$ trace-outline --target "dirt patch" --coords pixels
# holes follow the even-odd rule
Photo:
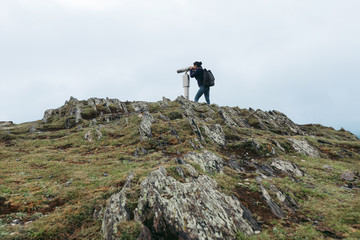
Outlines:
[[[10,214],[18,211],[19,207],[15,206],[10,203],[5,203],[7,202],[6,198],[2,197],[0,197],[0,216]]]
[[[108,136],[113,139],[118,139],[123,137],[127,135],[125,134],[124,134],[117,132],[108,132],[107,135]]]
[[[354,146],[343,144],[339,144],[341,145],[337,145],[341,148],[344,149],[360,154],[360,146]]]
[[[245,171],[245,172],[250,173],[254,173],[257,169],[256,167],[249,162],[245,160],[246,161],[240,161],[239,164]]]
[[[320,149],[320,151],[328,156],[330,159],[335,160],[340,160],[348,158],[353,158],[355,153],[356,153],[356,149],[344,149],[346,148],[335,149],[333,148],[322,146],[318,148]]]
[[[321,232],[324,236],[325,237],[331,238],[334,239],[341,239],[345,238],[344,234],[340,232],[337,232],[333,229],[329,227],[320,225],[318,226],[316,226],[316,230]]]
[[[7,147],[11,147],[15,145],[15,143],[11,140],[1,140],[0,138],[0,147],[4,146]]]
[[[124,179],[120,181],[115,184],[115,187],[119,189],[122,189],[126,182],[126,179]]]
[[[271,210],[267,205],[260,192],[255,192],[251,190],[244,187],[236,187],[235,190],[235,194],[236,196],[244,206],[250,210],[253,214],[261,218],[256,220],[261,224],[265,224],[272,227],[271,220],[277,220],[276,216],[273,214]]]
[[[55,208],[59,207],[65,204],[66,202],[65,200],[58,198],[57,198],[53,200],[48,204],[48,207],[41,209],[38,211],[44,214],[51,212],[55,210]]]
[[[274,223],[278,222],[279,218],[277,218],[268,206],[266,202],[262,196],[260,192],[255,192],[243,186],[240,186],[235,189],[235,195],[245,207],[249,209],[254,216],[260,226],[265,229],[270,229],[275,225]],[[311,220],[304,215],[300,214],[297,212],[290,211],[286,210],[286,217],[281,221],[281,225],[288,228],[296,228],[296,223],[311,222]]]
[[[57,150],[61,150],[59,149],[64,150],[72,147],[74,145],[71,143],[67,144],[61,146],[57,146],[56,148],[53,149]]]

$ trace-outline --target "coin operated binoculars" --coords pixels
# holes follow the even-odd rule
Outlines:
[[[183,78],[183,82],[184,94],[185,99],[189,100],[189,94],[190,82],[190,78],[188,74],[187,73],[190,69],[192,67],[186,67],[188,68],[184,68],[177,70],[177,73],[181,73],[184,72]]]

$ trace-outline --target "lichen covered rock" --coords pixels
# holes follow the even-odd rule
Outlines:
[[[221,116],[224,120],[226,124],[230,127],[238,127],[238,123],[237,125],[235,122],[225,111],[220,109],[220,111],[219,112]]]
[[[141,101],[139,102],[135,102],[130,105],[134,108],[135,113],[136,112],[149,112],[149,107],[147,103],[145,102],[141,102]]]
[[[152,123],[154,122],[154,118],[152,117],[150,113],[146,112],[142,115],[141,114],[142,120],[139,127],[140,135],[142,140],[152,137],[151,128]]]
[[[226,145],[226,142],[225,135],[221,126],[222,125],[216,124],[214,125],[203,125],[204,131],[205,129],[205,134],[214,142],[222,146]]]
[[[284,114],[280,112],[275,110],[266,112],[259,109],[255,111],[251,109],[249,109],[250,114],[247,118],[247,122],[253,127],[264,130],[268,130],[282,134],[287,135],[292,135],[297,134],[302,135],[303,133],[299,126],[293,122]]]
[[[192,178],[188,182],[182,183],[169,176],[164,168],[160,167],[160,169],[149,174],[148,178],[141,183],[141,194],[140,199],[136,213],[136,220],[143,222],[146,227],[151,230],[151,235],[156,239],[170,239],[173,237],[180,239],[234,239],[238,231],[243,232],[246,236],[252,234],[259,229],[252,217],[246,214],[243,206],[239,201],[218,191],[216,182],[208,176],[200,175],[196,178]]]
[[[340,177],[341,180],[350,181],[354,181],[355,177],[355,174],[353,172],[349,171],[346,171],[342,172],[342,173]]]
[[[294,148],[296,152],[307,155],[307,156],[316,157],[320,157],[320,156],[319,152],[310,145],[307,141],[303,140],[301,140],[293,138],[288,138],[288,140],[292,143],[292,147]]]
[[[215,154],[209,151],[206,150],[201,153],[197,153],[191,152],[184,156],[184,159],[192,161],[200,165],[200,166],[203,170],[211,173],[218,172],[218,173],[223,171],[224,162],[222,158],[221,158]]]
[[[109,240],[114,239],[113,235],[117,232],[117,225],[122,222],[130,220],[131,214],[129,207],[127,203],[127,198],[126,193],[129,191],[131,182],[134,176],[132,172],[128,177],[126,182],[122,190],[118,193],[112,195],[108,201],[108,204],[104,213],[102,224],[102,230],[104,234],[104,239]]]
[[[295,164],[291,162],[285,161],[278,159],[274,159],[271,164],[272,166],[278,170],[282,171],[290,175],[291,176],[297,177],[301,177],[305,175],[305,173]]]

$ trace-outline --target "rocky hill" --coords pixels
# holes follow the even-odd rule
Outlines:
[[[1,163],[0,186],[0,239],[344,239],[360,239],[359,175],[360,169],[360,141],[356,136],[344,130],[337,131],[332,128],[314,124],[304,125],[295,124],[284,114],[277,111],[268,111],[223,107],[192,102],[180,97],[173,101],[165,98],[158,102],[122,102],[116,99],[103,99],[93,98],[83,101],[72,98],[59,108],[45,111],[43,120],[14,125],[10,122],[0,122],[0,159]]]

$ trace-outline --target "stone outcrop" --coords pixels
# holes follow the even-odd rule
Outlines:
[[[271,197],[268,192],[265,188],[261,183],[261,180],[258,178],[256,179],[260,186],[262,195],[265,200],[267,204],[270,208],[273,213],[278,217],[280,218],[284,218],[285,216],[282,209],[280,208],[278,204],[275,203]]]
[[[284,114],[280,112],[275,110],[266,112],[258,109],[250,116],[258,120],[254,122],[254,126],[260,128],[260,129],[276,131],[280,133],[289,134],[295,134],[302,135],[303,133],[301,129]]]
[[[100,127],[96,127],[96,128],[88,130],[85,134],[84,137],[84,139],[90,142],[92,142],[94,138],[94,133],[99,141],[103,136],[100,130]]]
[[[297,203],[289,194],[285,193],[278,189],[275,185],[271,184],[270,183],[268,191],[262,183],[263,178],[259,176],[255,179],[259,185],[261,190],[261,194],[263,198],[273,214],[278,218],[282,218],[286,217],[286,213],[290,213],[292,214],[296,212],[299,207]],[[276,202],[274,198],[278,199],[277,200]]]
[[[65,102],[65,105],[57,109],[50,109],[45,111],[44,116],[42,121],[46,124],[52,116],[64,117],[68,117],[68,119],[73,118],[76,124],[80,122],[82,118],[81,113],[82,112],[81,107],[83,107],[83,103],[82,103],[75,98],[71,97],[70,100]]]
[[[304,172],[295,164],[290,162],[284,161],[277,159],[273,159],[271,166],[266,163],[258,163],[253,161],[253,165],[257,170],[261,174],[255,178],[260,187],[261,194],[267,205],[271,210],[274,215],[279,218],[283,218],[287,216],[286,212],[295,213],[298,208],[297,202],[287,193],[285,193],[277,188],[274,184],[270,184],[267,190],[262,183],[263,179],[265,179],[280,176],[278,175],[284,174],[288,175],[295,180],[300,177],[304,176]],[[273,200],[277,197],[277,201]]]
[[[140,223],[143,228],[137,239],[234,239],[236,235],[239,231],[246,235],[251,235],[260,230],[259,226],[253,218],[251,212],[242,205],[238,199],[226,195],[217,190],[217,183],[211,178],[205,175],[199,175],[191,165],[183,163],[177,167],[177,172],[186,180],[180,182],[168,174],[166,170],[162,167],[155,171],[151,172],[147,178],[141,183],[141,190],[137,207],[133,213],[129,212],[127,194],[130,190],[130,185],[133,175],[131,174],[128,179],[122,190],[110,197],[104,214],[102,228],[105,240],[115,239],[120,223],[132,220]]]
[[[353,172],[349,171],[346,171],[342,172],[342,173],[340,177],[341,180],[350,181],[354,181],[355,177],[355,174]]]
[[[170,99],[164,97],[163,96],[162,101],[158,101],[158,105],[163,109],[165,109],[169,107],[169,105]]]
[[[273,177],[277,177],[283,175],[287,175],[295,179],[305,176],[305,172],[302,170],[294,163],[275,158],[270,159],[269,162],[263,162],[254,160],[256,159],[246,160],[243,159],[239,161],[238,159],[230,158],[226,165],[235,170],[241,172],[255,173],[259,173],[264,178]]]
[[[275,193],[278,200],[282,205],[283,208],[292,213],[295,213],[296,211],[299,207],[298,203],[287,193],[285,193],[280,190],[274,185],[271,184],[270,187],[271,191]]]
[[[194,150],[199,150],[204,148],[202,144],[201,143],[198,138],[194,138],[194,139],[189,141],[191,146],[192,146]]]
[[[79,123],[82,118],[81,115],[81,109],[77,107],[73,109],[73,111],[72,115],[75,115],[75,122],[78,123]]]
[[[142,120],[139,127],[140,135],[142,140],[144,140],[152,137],[151,128],[152,123],[154,122],[154,118],[152,117],[150,113],[146,112],[141,116],[142,118]]]
[[[108,204],[105,210],[103,219],[102,224],[102,230],[104,234],[104,240],[111,240],[116,238],[113,235],[117,232],[117,227],[119,223],[130,220],[132,214],[127,204],[127,197],[126,195],[129,190],[131,186],[131,182],[134,176],[132,172],[128,177],[126,182],[122,190],[118,193],[112,195],[108,201]]]
[[[203,137],[200,129],[194,118],[188,117],[188,120],[191,127],[194,133],[197,135],[200,140],[203,140]]]
[[[234,120],[223,110],[220,109],[219,113],[220,113],[225,122],[228,126],[233,128],[234,127],[238,127],[238,123],[237,125]]]
[[[297,125],[280,112],[226,107],[193,102],[180,97],[174,101],[164,98],[160,101],[151,103],[141,101],[131,102],[122,102],[116,99],[93,98],[81,100],[71,97],[63,106],[45,111],[42,121],[31,122],[17,125],[10,122],[0,122],[0,146],[5,154],[3,158],[9,168],[16,165],[15,171],[27,167],[32,169],[31,174],[19,174],[19,181],[35,186],[48,178],[72,189],[78,186],[86,188],[86,196],[91,195],[93,203],[81,206],[74,217],[81,216],[90,209],[94,210],[84,224],[68,231],[69,222],[65,225],[61,239],[69,237],[78,238],[84,232],[90,232],[93,227],[88,221],[102,219],[102,230],[104,239],[235,239],[258,233],[263,226],[265,236],[275,237],[274,221],[280,221],[292,227],[305,221],[311,227],[315,222],[312,216],[303,219],[297,212],[300,207],[304,208],[310,204],[297,204],[318,198],[325,201],[325,196],[331,197],[335,191],[325,191],[332,183],[335,189],[343,191],[350,195],[357,192],[359,187],[359,172],[349,164],[355,164],[360,157],[360,145],[350,133],[316,125]],[[27,239],[21,232],[5,226],[11,223],[7,219],[17,215],[10,211],[19,209],[27,213],[25,219],[32,217],[33,212],[26,212],[28,206],[15,206],[19,201],[17,195],[10,193],[8,199],[0,199],[7,206],[6,213],[0,205],[3,223],[0,227],[19,233],[19,239]],[[38,212],[51,215],[57,203],[50,197],[40,201]],[[58,165],[58,161],[76,170],[46,177],[43,168],[49,168],[47,172]],[[96,184],[81,184],[80,181],[96,181],[101,179],[101,188]],[[328,186],[317,189],[316,183],[326,180]],[[313,167],[319,161],[316,171],[307,171],[306,167]],[[123,175],[134,170],[135,176],[131,173],[125,182]],[[315,221],[327,222],[320,214]],[[38,157],[40,153],[45,153],[44,162]],[[90,165],[94,163],[103,167],[94,169]],[[111,195],[104,207],[103,198]],[[286,237],[297,237],[287,231]],[[20,219],[14,220],[18,226],[22,224]],[[345,166],[352,171],[342,171]],[[87,198],[74,196],[75,200]],[[66,154],[77,154],[68,158]],[[30,200],[24,196],[23,201]],[[35,164],[31,159],[37,159]]]
[[[305,175],[305,173],[295,164],[287,161],[283,161],[278,159],[274,159],[270,166],[272,166],[277,169],[286,173],[291,176],[297,177],[301,177]]]
[[[43,120],[42,118],[43,123],[46,123],[44,124],[48,123],[49,118],[51,117],[54,111],[54,109],[49,109],[44,112]]]
[[[224,162],[222,158],[221,158],[215,154],[209,151],[206,150],[201,153],[195,153],[191,152],[184,156],[184,159],[187,160],[192,161],[200,165],[201,168],[205,171],[212,173],[218,172],[218,173],[223,171]]]
[[[203,125],[204,130],[206,135],[214,142],[222,146],[226,145],[226,142],[225,135],[221,126],[222,125],[216,124],[214,125]]]
[[[0,121],[0,127],[10,126],[14,124],[13,123],[12,121]]]
[[[113,99],[105,98],[107,99],[97,98],[91,98],[85,101],[85,100],[80,101],[74,97],[70,97],[70,100],[66,101],[64,105],[56,109],[50,109],[45,111],[42,121],[46,124],[51,123],[55,118],[59,119],[64,118],[68,121],[74,121],[74,125],[80,123],[84,119],[89,119],[104,118],[104,114],[115,114],[113,113],[122,114],[129,114],[125,103],[120,102],[118,99]],[[72,127],[72,124],[65,124],[65,128],[69,128]]]
[[[81,101],[79,106],[81,107],[85,107],[87,106],[92,107],[95,111],[102,112],[100,111],[109,113],[112,112],[121,112],[127,114],[128,112],[127,108],[125,103],[121,102],[117,99],[113,99],[105,98],[107,99],[99,98],[90,98],[85,102]]]
[[[141,102],[141,101],[139,102],[135,102],[130,105],[134,108],[135,113],[136,112],[149,112],[149,108],[147,103],[145,102]]]
[[[320,155],[319,152],[310,145],[307,141],[303,140],[301,140],[293,138],[288,138],[288,139],[292,144],[292,146],[296,152],[307,155],[308,156],[317,158],[321,156]]]
[[[214,180],[204,175],[189,179],[184,183],[180,182],[169,176],[164,168],[160,167],[160,169],[153,172],[141,184],[142,189],[138,206],[136,210],[136,220],[143,222],[150,231],[152,236],[156,239],[170,239],[171,236],[181,239],[234,239],[238,230],[247,235],[253,234],[259,227],[255,224],[251,216],[245,214],[244,208],[238,200],[222,193],[216,189],[217,185]]]

